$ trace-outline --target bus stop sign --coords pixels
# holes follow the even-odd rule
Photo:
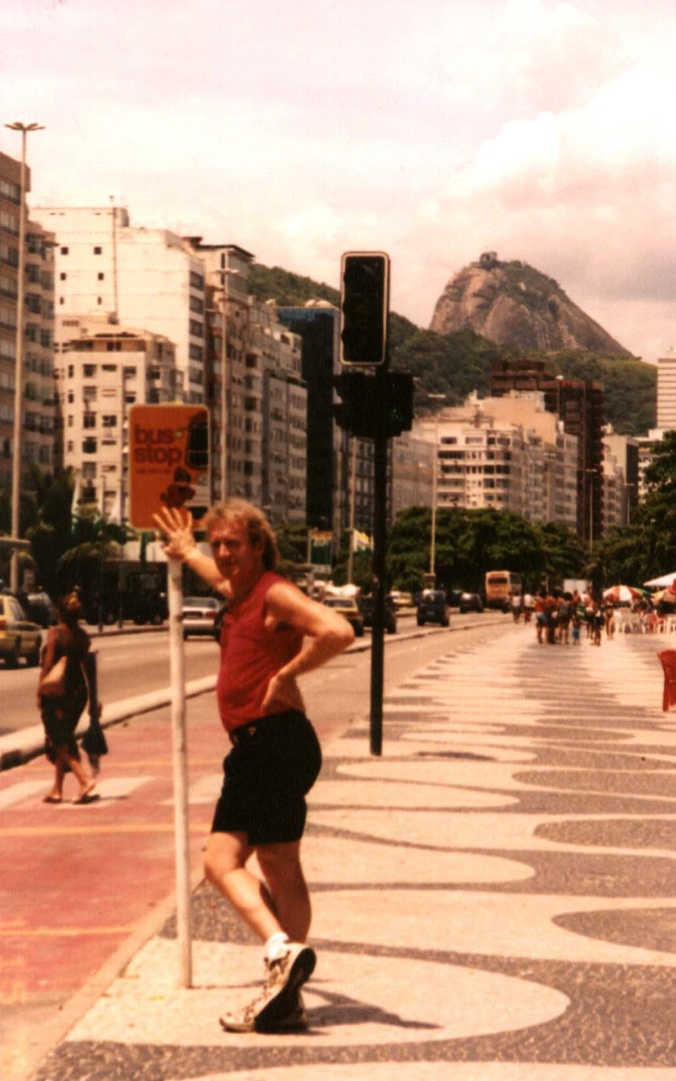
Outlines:
[[[209,504],[209,414],[204,406],[178,404],[134,405],[129,410],[130,521],[133,527],[140,529],[155,529],[154,515],[164,507],[187,508],[198,522],[204,515]]]

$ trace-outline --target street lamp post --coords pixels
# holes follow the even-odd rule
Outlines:
[[[227,436],[228,432],[227,415],[227,304],[229,297],[226,280],[230,277],[239,277],[241,272],[235,269],[224,268],[219,271],[222,285],[215,291],[220,292],[220,310],[222,323],[221,330],[220,368],[221,375],[220,386],[220,412],[221,422],[219,463],[220,467],[220,501],[225,501],[227,497]]]
[[[439,416],[437,411],[435,429],[435,447],[433,464],[432,487],[432,502],[429,575],[436,577],[436,526],[438,491],[437,475],[438,471],[440,429]],[[431,400],[444,402],[447,395],[427,392],[426,397]]]
[[[585,473],[589,478],[589,484],[588,488],[589,496],[589,545],[590,553],[593,549],[593,523],[594,501],[594,479],[598,472],[596,468],[586,469]]]
[[[15,122],[3,125],[12,130],[21,132],[22,144],[20,179],[19,245],[18,260],[17,307],[15,386],[12,473],[11,519],[11,533],[13,538],[18,539],[20,530],[21,459],[22,455],[24,321],[26,208],[25,204],[26,182],[26,149],[27,133],[44,129],[36,123],[26,124]],[[10,587],[13,593],[17,593],[19,586],[19,550],[15,548],[12,553],[10,572]]]

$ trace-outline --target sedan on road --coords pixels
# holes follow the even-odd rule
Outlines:
[[[16,668],[21,657],[25,658],[28,666],[36,666],[40,663],[41,640],[41,629],[38,624],[28,620],[18,600],[12,594],[0,594],[0,655],[7,668]]]
[[[416,620],[418,626],[422,626],[426,623],[438,623],[443,627],[448,627],[450,622],[450,612],[445,591],[441,590],[427,590],[422,595],[418,605]]]
[[[464,592],[460,594],[459,603],[459,609],[460,613],[475,612],[483,612],[484,608],[483,602],[480,593]]]
[[[222,602],[212,597],[199,597],[194,596],[184,598],[182,611],[183,619],[182,623],[184,640],[193,635],[210,636],[218,640],[220,633],[220,617],[223,606]]]
[[[325,597],[322,603],[338,612],[350,623],[354,631],[356,637],[362,637],[364,634],[364,618],[356,601],[350,597],[332,596],[334,597]]]
[[[397,630],[397,611],[391,598],[386,596],[384,602],[384,618],[383,625],[388,634],[395,634]],[[365,627],[372,627],[375,600],[372,595],[361,597],[359,604],[364,621]]]

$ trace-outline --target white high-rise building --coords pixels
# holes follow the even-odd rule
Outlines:
[[[173,344],[162,336],[112,325],[106,316],[93,316],[86,319],[71,317],[56,321],[61,340],[54,365],[56,408],[56,428],[55,449],[57,460],[75,473],[77,503],[96,504],[103,516],[122,521],[128,518],[129,500],[128,425],[129,410],[134,404],[165,403],[175,400],[175,353]]]
[[[34,464],[47,471],[53,468],[54,403],[53,398],[53,324],[54,320],[53,289],[53,238],[31,215],[26,224],[24,253],[23,362],[21,468],[22,484],[29,485],[28,464]],[[21,195],[20,183],[21,163],[0,152],[0,486],[9,490],[13,473],[15,408],[17,397],[16,375],[19,278],[19,244]],[[30,191],[31,175],[27,167],[25,178],[25,192]]]
[[[159,334],[175,344],[178,399],[188,403],[204,403],[205,343],[205,264],[187,240],[170,231],[131,226],[126,208],[112,206],[101,208],[37,208],[33,216],[55,235],[55,309],[57,316],[87,317],[95,314],[107,316],[113,322]]]
[[[444,408],[437,416],[415,423],[414,431],[431,437],[437,446],[436,502],[438,507],[493,508],[500,511],[512,511],[533,522],[557,522],[574,530],[577,516],[576,481],[577,459],[577,437],[566,434],[555,416],[545,411],[541,394],[533,396],[511,396],[481,399],[471,395],[462,407]]]
[[[676,430],[676,351],[671,351],[667,356],[659,358],[657,364],[657,428],[663,431]]]

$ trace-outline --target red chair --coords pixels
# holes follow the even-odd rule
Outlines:
[[[667,712],[671,705],[676,704],[676,649],[669,649],[658,652],[657,656],[662,664],[664,675],[663,706],[663,711]]]

